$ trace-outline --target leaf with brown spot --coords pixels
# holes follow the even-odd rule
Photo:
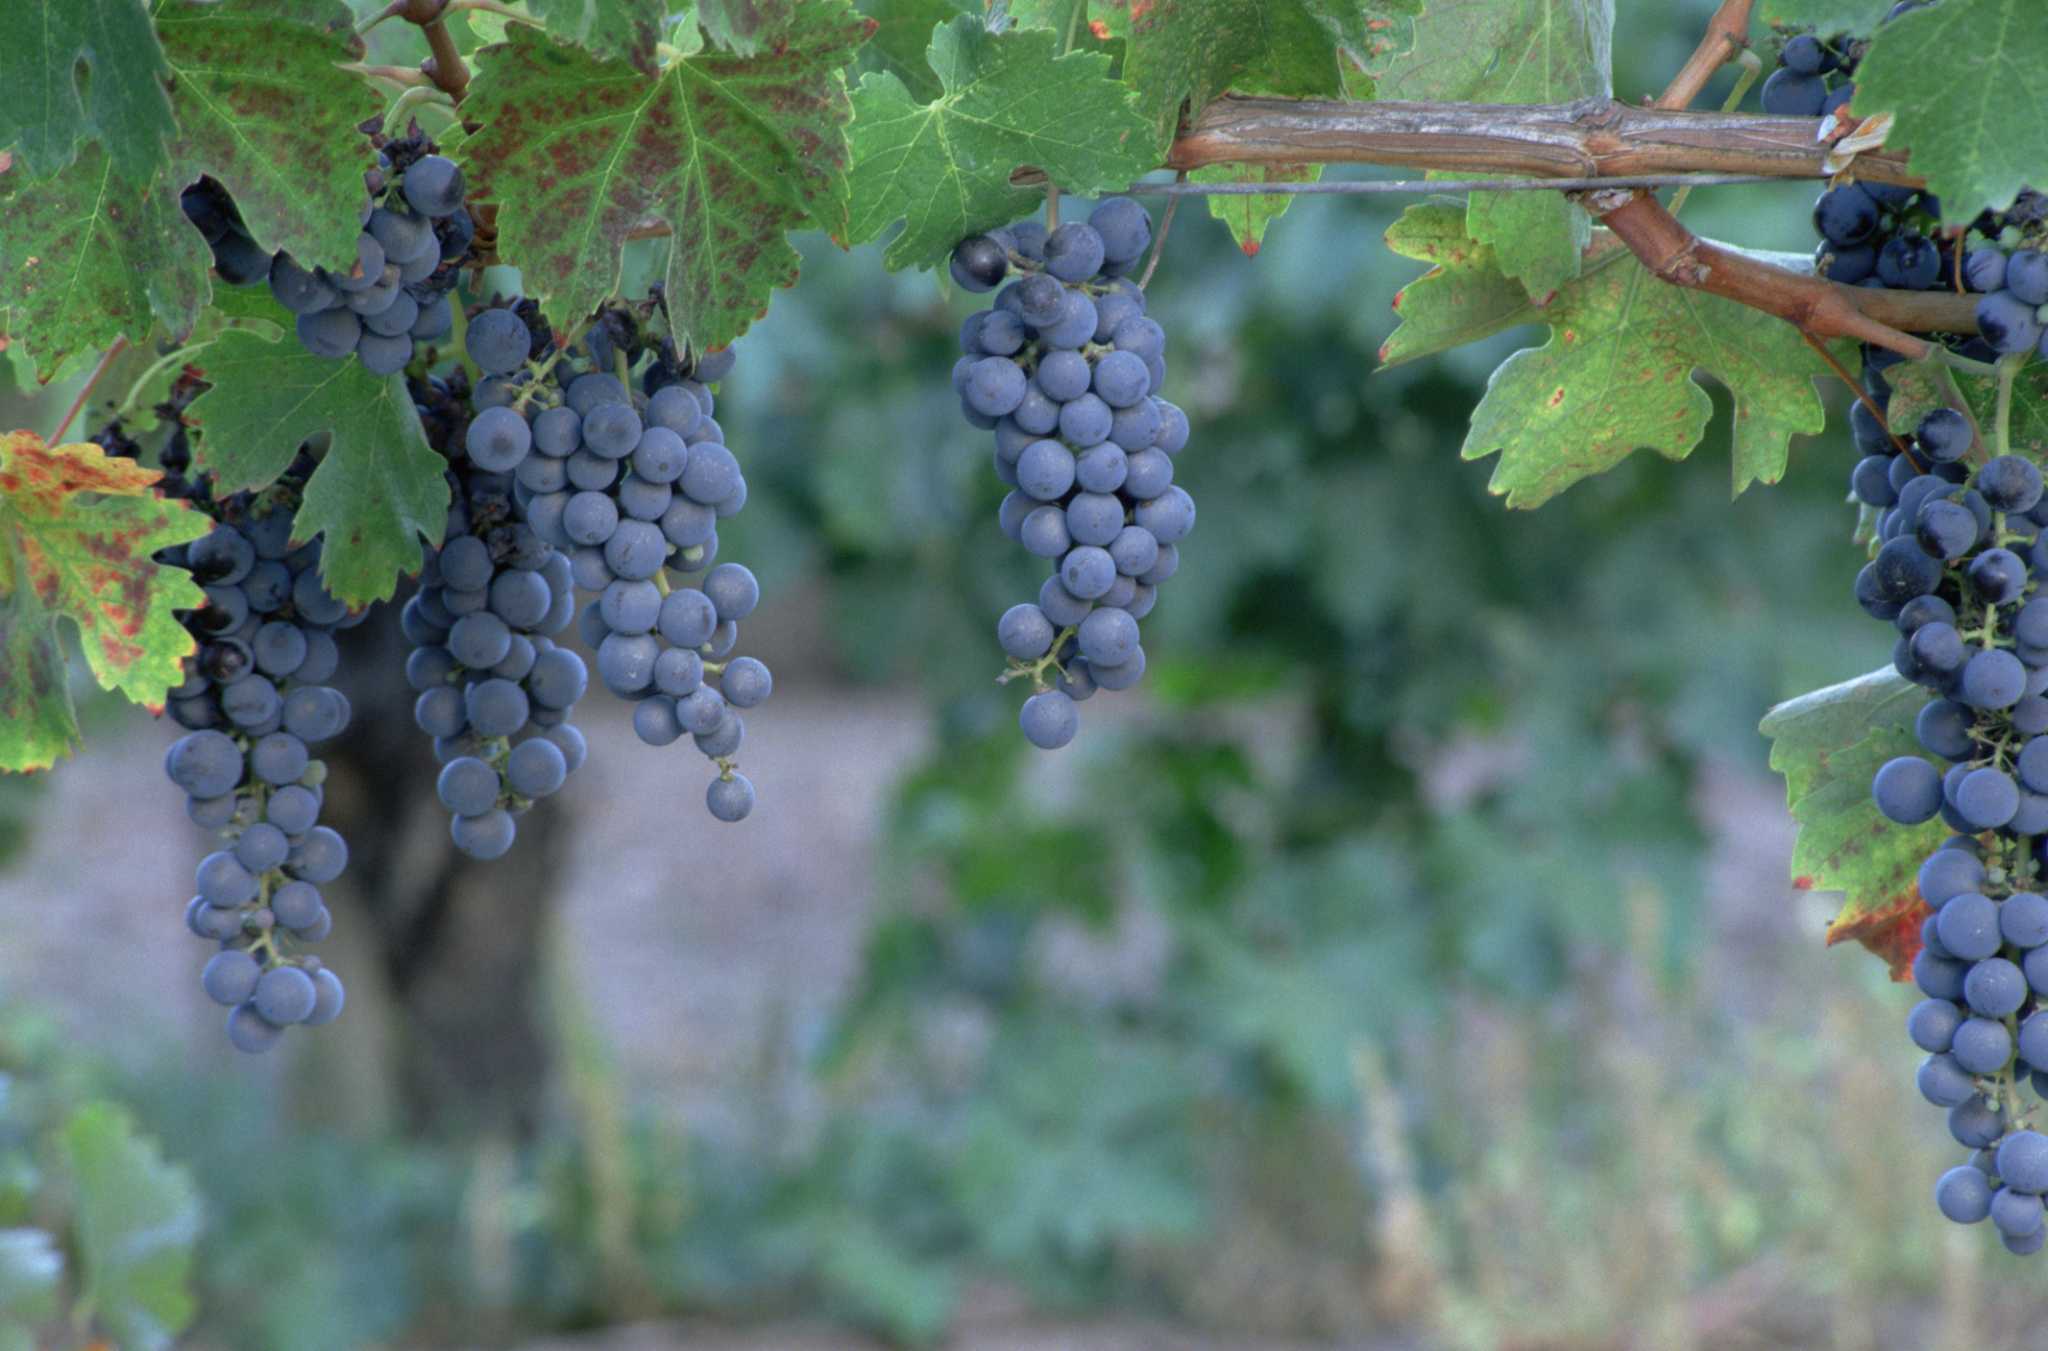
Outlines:
[[[444,528],[448,501],[444,460],[429,447],[402,377],[376,377],[354,359],[335,361],[313,356],[294,339],[277,341],[247,330],[233,330],[207,345],[196,359],[210,385],[187,409],[187,420],[200,430],[194,446],[195,467],[216,474],[221,491],[261,488],[277,479],[307,439],[326,432],[329,447],[306,487],[294,534],[302,541],[324,533],[320,572],[330,593],[353,606],[391,597],[399,575],[416,571],[422,564],[421,539],[437,543]]]
[[[710,49],[675,60],[653,80],[621,61],[606,62],[523,29],[484,53],[464,111],[483,125],[462,150],[480,192],[497,201],[500,249],[519,263],[530,292],[547,299],[554,317],[579,320],[616,291],[621,277],[620,251],[630,230],[653,218],[669,223],[672,242],[664,280],[673,335],[703,349],[729,344],[765,311],[774,288],[794,284],[799,260],[786,235],[809,225],[845,240],[848,100],[842,73],[873,26],[841,0],[811,0],[765,39],[762,54],[748,57]]]
[[[154,709],[181,680],[180,661],[195,645],[172,611],[199,606],[204,596],[185,571],[152,562],[153,552],[203,536],[212,522],[186,503],[159,498],[152,489],[161,475],[85,442],[49,447],[33,432],[0,434],[0,771],[44,770],[76,746],[79,736],[58,629],[60,619],[71,620],[90,669],[100,685]]]
[[[348,7],[329,0],[154,0],[156,25],[172,72],[172,101],[178,124],[172,155],[184,183],[208,172],[230,190],[252,236],[266,249],[289,251],[302,261],[334,265],[353,257],[364,193],[362,174],[375,163],[368,141],[355,127],[380,111],[380,100],[369,85],[337,64],[362,58]]]
[[[1501,453],[1490,487],[1513,507],[1536,507],[1573,484],[1614,467],[1641,446],[1678,461],[1698,447],[1712,410],[1708,395],[1688,373],[1704,369],[1727,387],[1733,399],[1733,491],[1783,477],[1792,434],[1819,434],[1826,415],[1812,382],[1831,373],[1790,324],[1758,324],[1755,312],[1730,300],[1659,282],[1623,249],[1604,250],[1539,309],[1503,271],[1494,248],[1474,240],[1458,245],[1445,207],[1413,208],[1388,237],[1396,251],[1440,262],[1438,268],[1404,290],[1400,304],[1403,323],[1386,345],[1390,360],[1408,359],[1536,321],[1552,327],[1551,341],[1508,357],[1490,379],[1461,453],[1468,460]]]
[[[0,344],[32,352],[38,377],[47,380],[69,354],[107,347],[119,336],[140,342],[158,321],[176,337],[189,333],[210,292],[207,247],[179,210],[177,189],[163,178],[140,190],[121,180],[104,148],[87,143],[70,168],[48,181],[32,181],[18,161],[0,169]]]
[[[1949,833],[1939,819],[1914,827],[1901,827],[1881,816],[1871,798],[1870,783],[1878,768],[1895,757],[1921,755],[1912,723],[1931,695],[1887,668],[1777,705],[1763,720],[1759,730],[1772,741],[1770,765],[1785,777],[1789,809],[1800,827],[1791,864],[1794,878],[1807,889],[1844,892],[1843,906],[1827,932],[1829,944],[1853,938],[1886,960],[1897,980],[1919,948],[1919,921],[1927,912],[1916,887],[1919,864]]]
[[[1501,272],[1491,247],[1467,235],[1465,206],[1438,200],[1408,208],[1385,234],[1387,246],[1398,255],[1432,264],[1431,271],[1407,285],[1396,295],[1395,308],[1401,322],[1380,350],[1380,361],[1389,366],[1433,355],[1519,325],[1542,322],[1542,314],[1530,301],[1525,289]],[[1568,331],[1559,336],[1572,341]]]

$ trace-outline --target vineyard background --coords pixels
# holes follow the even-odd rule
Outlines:
[[[156,768],[167,733],[131,707],[86,694],[87,750],[47,781],[0,784],[0,1069],[61,1063],[66,1090],[123,1100],[205,1193],[197,1345],[303,1351],[370,1345],[838,1349],[871,1335],[984,1348],[2027,1346],[2031,1300],[1981,1269],[1980,1237],[1924,1222],[1922,1185],[1945,1155],[1940,1119],[1914,1109],[1901,999],[1876,964],[1817,946],[1829,909],[1784,885],[1791,831],[1754,722],[1771,702],[1886,661],[1885,638],[1843,602],[1854,568],[1839,391],[1825,436],[1797,444],[1786,482],[1727,504],[1725,399],[1703,451],[1679,466],[1640,456],[1536,513],[1505,513],[1453,451],[1489,370],[1524,334],[1368,377],[1410,267],[1377,245],[1400,205],[1361,199],[1299,203],[1250,260],[1197,211],[1182,214],[1153,290],[1197,437],[1180,470],[1202,504],[1202,536],[1156,624],[1155,678],[1055,762],[1018,747],[986,633],[1027,569],[992,539],[997,488],[944,380],[967,299],[806,235],[804,278],[745,339],[719,415],[749,468],[753,499],[727,542],[770,593],[749,635],[778,672],[776,705],[748,741],[763,807],[739,828],[706,821],[670,758],[638,747],[615,707],[591,714],[592,762],[515,860],[463,880],[541,926],[539,1002],[501,1030],[489,909],[468,909],[480,957],[398,1006],[360,952],[362,871],[336,888],[335,962],[352,973],[346,1023],[253,1066],[233,1057],[179,959],[176,878],[202,848]],[[1701,234],[1803,252],[1811,184],[1703,189],[1686,217]],[[1620,7],[1615,94],[1653,93],[1691,50],[1711,2]],[[402,846],[368,818],[390,768],[366,755],[333,789],[359,861]],[[50,429],[77,390],[0,391],[0,425]],[[359,659],[344,668],[359,712],[396,673]],[[498,1076],[482,1096],[448,1054],[468,1045]]]

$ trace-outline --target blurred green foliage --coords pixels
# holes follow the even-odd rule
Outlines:
[[[1845,1301],[1926,1285],[1940,1262],[1914,1177],[1931,1176],[1931,1143],[1891,1116],[1910,1078],[1857,977],[1816,996],[1824,958],[1765,956],[1753,976],[1702,964],[1730,939],[1703,915],[1712,780],[1764,771],[1756,716],[1776,700],[1882,663],[1886,646],[1851,604],[1846,436],[1797,445],[1785,483],[1726,501],[1727,410],[1687,464],[1635,460],[1532,514],[1507,513],[1455,452],[1500,343],[1374,375],[1392,293],[1413,274],[1376,245],[1396,209],[1360,199],[1299,204],[1249,261],[1200,213],[1183,212],[1150,296],[1171,340],[1168,389],[1195,427],[1177,467],[1202,519],[1145,630],[1151,667],[1140,695],[1097,695],[1074,747],[1048,758],[1022,745],[992,632],[997,614],[1036,593],[1038,569],[997,532],[987,438],[962,424],[945,377],[970,300],[813,240],[802,282],[747,339],[719,416],[747,457],[752,497],[726,539],[775,595],[819,598],[839,679],[921,693],[939,730],[932,752],[898,787],[880,848],[882,909],[857,987],[816,1067],[832,1091],[827,1121],[801,1154],[684,1138],[633,1109],[633,1092],[564,1000],[560,1126],[542,1143],[348,1141],[279,1113],[269,1081],[198,1079],[174,1065],[124,1088],[207,1191],[206,1330],[222,1346],[323,1351],[400,1339],[475,1341],[673,1310],[823,1308],[917,1342],[939,1335],[969,1279],[994,1274],[1051,1305],[1145,1304],[1209,1322],[1349,1330],[1374,1317],[1416,1317],[1449,1344],[1489,1346],[1504,1327],[1576,1337],[1650,1328],[1690,1291],[1769,1253],[1820,1262]],[[1802,189],[1715,188],[1688,208],[1698,229],[1762,248],[1806,246]],[[1707,0],[1624,10],[1617,92],[1653,90],[1689,49]],[[1419,1294],[1396,1299],[1376,1276],[1408,1268]]]

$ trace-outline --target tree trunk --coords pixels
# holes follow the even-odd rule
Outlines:
[[[403,1127],[419,1134],[486,1133],[526,1140],[538,1129],[550,1072],[550,1047],[544,1025],[542,937],[563,869],[568,832],[559,803],[545,803],[520,819],[517,842],[504,858],[481,864],[455,852],[438,794],[431,740],[412,721],[413,692],[402,676],[407,649],[396,619],[403,593],[359,627],[339,635],[344,659],[337,680],[354,705],[349,732],[322,754],[330,769],[325,818],[350,843],[350,867],[334,888],[337,924],[359,924],[362,949],[374,952],[394,1004],[394,1094]]]

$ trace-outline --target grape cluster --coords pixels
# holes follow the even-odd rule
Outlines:
[[[487,860],[506,854],[516,837],[516,817],[559,788],[586,757],[585,739],[568,719],[588,684],[583,659],[553,640],[574,621],[575,603],[569,560],[522,519],[515,502],[515,475],[527,457],[526,446],[507,442],[496,416],[510,412],[501,406],[476,416],[450,460],[451,508],[441,546],[423,566],[419,591],[401,609],[401,629],[412,647],[406,663],[406,679],[418,693],[413,716],[418,726],[434,738],[438,795],[450,814],[455,847],[470,857]],[[510,310],[487,310],[469,330],[470,350],[491,355],[497,327],[486,316],[512,316]],[[527,425],[516,413],[509,416],[521,433]]]
[[[432,152],[431,144],[417,134],[380,144],[378,168],[364,177],[369,196],[362,206],[354,258],[346,269],[304,268],[285,251],[266,256],[248,237],[230,200],[207,178],[185,191],[185,211],[213,245],[217,271],[232,285],[267,280],[274,297],[295,316],[299,342],[315,355],[338,360],[354,354],[370,372],[382,376],[402,370],[412,359],[417,344],[444,338],[452,329],[451,291],[474,236],[474,225],[464,205],[464,178],[455,162]]]
[[[717,523],[738,513],[747,501],[747,483],[713,415],[716,400],[707,385],[731,371],[730,352],[679,363],[669,345],[647,369],[637,396],[616,371],[628,371],[638,332],[624,313],[608,313],[582,345],[587,363],[564,351],[547,362],[545,376],[531,363],[536,335],[515,307],[494,307],[480,312],[467,329],[469,357],[484,374],[465,436],[468,459],[492,472],[511,475],[518,517],[577,589],[592,597],[579,616],[579,634],[595,653],[598,679],[615,695],[634,701],[633,725],[642,742],[663,747],[687,734],[718,769],[705,797],[712,816],[729,823],[746,817],[755,803],[755,788],[735,767],[745,728],[743,713],[769,698],[773,683],[769,668],[753,657],[732,657],[740,623],[761,599],[757,578],[742,564],[718,561]]]
[[[1836,282],[1925,291],[1953,284],[1957,259],[1953,250],[1939,235],[1940,200],[1914,189],[1894,185],[1848,182],[1826,189],[1816,201],[1812,219],[1821,240],[1815,255],[1816,272]],[[1842,34],[1822,40],[1811,33],[1790,37],[1779,51],[1779,67],[1765,83],[1761,102],[1766,113],[1811,117],[1831,115],[1846,109],[1854,94],[1853,74],[1869,43]],[[1886,16],[1885,23],[1917,5],[1914,0],[1902,0]]]
[[[180,616],[199,646],[167,704],[171,717],[187,731],[166,753],[166,774],[188,795],[187,813],[196,824],[221,835],[223,847],[202,859],[184,919],[193,933],[219,945],[200,978],[206,994],[229,1009],[227,1035],[244,1052],[267,1052],[290,1026],[330,1023],[342,1010],[345,990],[335,974],[297,946],[326,938],[333,921],[318,888],[343,872],[348,852],[340,835],[319,823],[326,769],[310,748],[341,733],[351,716],[346,696],[326,684],[339,663],[333,632],[362,620],[327,593],[318,576],[319,546],[291,544],[298,494],[314,462],[304,453],[279,484],[259,495],[237,494],[214,508],[219,524],[203,538],[165,553],[162,561],[186,568],[205,591],[205,606]]]
[[[1165,377],[1165,333],[1146,313],[1145,293],[1129,276],[1151,240],[1151,218],[1137,202],[1122,197],[1103,200],[1085,222],[1069,222],[1049,231],[1030,220],[960,242],[950,262],[953,280],[976,293],[1002,287],[990,308],[963,323],[953,381],[965,418],[995,435],[995,473],[1011,489],[998,510],[1003,532],[1052,566],[1035,603],[1016,604],[999,618],[996,637],[1011,661],[1003,679],[1028,679],[1035,688],[1020,710],[1020,727],[1031,744],[1050,750],[1069,744],[1078,730],[1078,704],[1100,689],[1127,690],[1141,678],[1147,664],[1138,624],[1156,603],[1156,588],[1177,571],[1179,544],[1194,528],[1195,502],[1173,479],[1174,458],[1188,442],[1189,424],[1181,409],[1157,396]]]
[[[2025,356],[2036,352],[2048,359],[2048,270],[2048,253],[2026,246],[2008,254],[1993,245],[1970,250],[1964,261],[1964,275],[1970,290],[1983,293],[1974,310],[1983,340],[1998,356]]]
[[[1902,675],[1936,693],[1916,718],[1917,739],[1933,760],[1907,755],[1881,765],[1871,784],[1876,806],[1889,820],[1911,826],[1939,818],[1955,832],[1918,869],[1918,890],[1933,909],[1912,974],[1925,998],[1908,1017],[1908,1035],[1928,1056],[1917,1077],[1923,1096],[1949,1111],[1950,1132],[1973,1156],[1941,1177],[1934,1196],[1942,1213],[1963,1224],[1990,1218],[2011,1251],[2030,1254],[2048,1241],[2042,1196],[2048,1193],[2048,1138],[2024,1126],[2019,1082],[2048,1098],[2048,898],[2038,890],[2048,861],[2048,598],[2038,583],[2048,567],[2048,506],[2039,469],[2021,456],[1999,455],[1969,473],[1962,465],[1976,438],[1969,418],[1949,408],[1929,412],[1892,461],[1901,483],[1878,519],[1876,554],[1856,578],[1856,597],[1867,613],[1896,625],[1895,665]]]

